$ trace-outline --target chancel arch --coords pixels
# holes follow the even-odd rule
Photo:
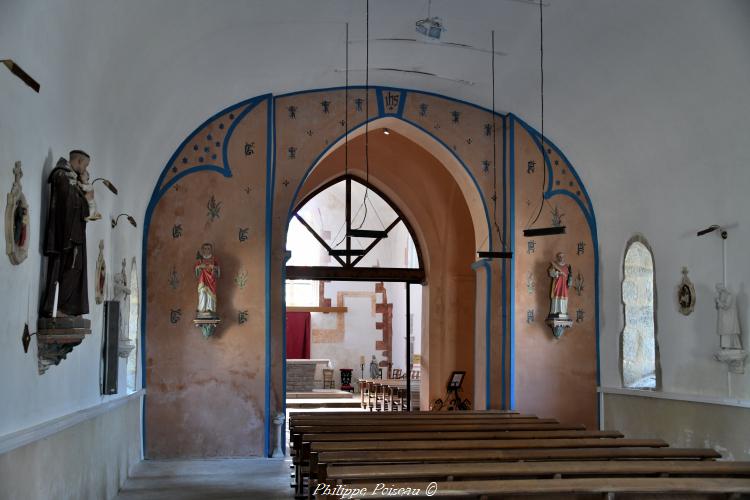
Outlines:
[[[593,208],[582,182],[562,152],[550,142],[514,114],[497,114],[473,104],[418,90],[379,87],[354,87],[311,90],[278,96],[263,95],[220,110],[186,138],[166,164],[153,191],[145,220],[142,284],[143,371],[148,392],[145,405],[146,457],[270,455],[273,417],[285,408],[284,278],[287,227],[294,210],[311,193],[347,172],[377,188],[402,212],[421,251],[426,283],[423,292],[423,368],[428,375],[420,381],[424,407],[444,393],[448,376],[454,368],[468,371],[464,387],[477,408],[513,408],[588,424],[597,422],[596,388],[598,373],[598,252]],[[192,322],[195,308],[195,253],[204,242],[213,243],[222,268],[217,290],[220,325],[212,337],[204,338]],[[562,338],[555,340],[544,322],[548,300],[546,266],[558,250],[571,256],[576,282],[570,304],[575,326]],[[521,234],[541,202],[543,224],[564,221],[568,234],[530,241]],[[477,251],[513,251],[513,259],[478,259]],[[175,411],[191,406],[190,416],[175,423]],[[369,116],[362,103],[370,99]]]

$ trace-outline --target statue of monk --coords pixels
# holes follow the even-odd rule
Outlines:
[[[220,276],[220,269],[218,261],[213,255],[213,245],[210,243],[204,243],[199,251],[197,261],[195,267],[195,274],[198,281],[198,304],[196,314],[196,318],[217,318],[217,281]]]
[[[80,177],[86,171],[91,158],[85,151],[75,150],[70,152],[68,161],[61,157],[47,179],[50,187],[49,209],[44,234],[43,252],[47,259],[47,269],[44,293],[40,309],[41,317],[51,317],[55,311],[58,316],[80,316],[89,313],[87,278],[86,225],[89,214],[89,203],[79,185]],[[54,302],[57,294],[57,310],[54,311]]]

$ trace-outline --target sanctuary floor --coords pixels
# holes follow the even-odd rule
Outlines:
[[[293,491],[290,487],[290,467],[291,459],[251,459],[142,461],[134,469],[115,500],[208,500],[288,499],[293,498]]]

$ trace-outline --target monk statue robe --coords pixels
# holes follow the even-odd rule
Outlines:
[[[572,270],[570,265],[565,263],[565,253],[559,252],[556,256],[556,260],[552,262],[548,270],[548,274],[552,279],[550,295],[551,300],[549,318],[567,318],[568,292],[572,282]]]
[[[205,243],[198,254],[195,269],[195,274],[198,281],[198,304],[196,312],[196,318],[217,318],[217,281],[220,276],[220,269],[218,261],[213,255],[213,245],[209,243]]]
[[[89,313],[87,278],[86,223],[89,212],[89,205],[78,184],[80,172],[84,172],[91,158],[85,152],[76,150],[70,153],[70,162],[61,157],[47,179],[50,186],[49,208],[44,235],[43,252],[47,259],[47,269],[44,293],[40,309],[41,316],[52,318],[57,287],[57,316],[80,316]]]

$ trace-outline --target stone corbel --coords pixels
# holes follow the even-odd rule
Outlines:
[[[552,330],[553,335],[557,340],[562,336],[565,330],[573,326],[573,320],[569,318],[555,317],[548,317],[545,322]]]
[[[196,327],[200,328],[205,338],[212,336],[217,326],[221,323],[221,319],[217,318],[208,318],[204,319],[198,318],[194,319],[193,322]]]
[[[745,360],[748,355],[747,351],[740,349],[722,349],[714,355],[714,360],[721,362],[726,363],[730,372],[738,374],[744,374],[744,368]]]
[[[90,320],[80,317],[60,317],[56,318],[39,318],[38,323],[38,330],[36,334],[38,346],[38,368],[40,374],[44,374],[51,365],[58,365],[74,348],[82,342],[86,335],[91,334],[91,327]]]

